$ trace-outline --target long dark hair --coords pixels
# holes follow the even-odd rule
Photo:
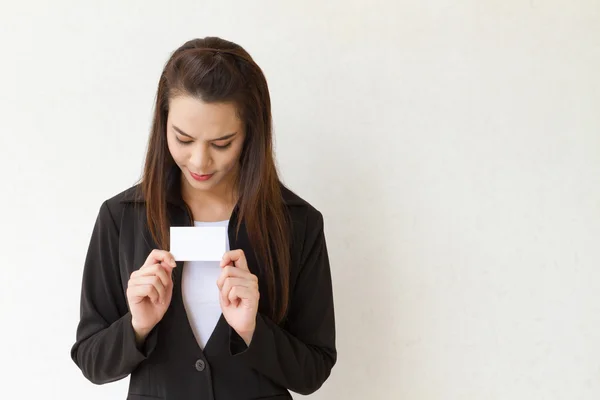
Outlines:
[[[166,126],[170,98],[180,95],[193,96],[207,103],[233,103],[246,131],[246,137],[240,157],[240,166],[236,184],[239,195],[237,233],[243,220],[267,285],[271,309],[271,319],[279,323],[285,317],[289,295],[290,241],[287,227],[289,223],[282,197],[272,146],[272,123],[270,97],[266,80],[262,70],[242,47],[232,42],[216,37],[189,40],[172,53],[160,76],[152,124],[141,185],[146,202],[146,212],[149,229],[156,243],[163,249],[169,249],[169,222],[167,214],[167,186],[169,173],[176,165],[168,149],[166,135]]]

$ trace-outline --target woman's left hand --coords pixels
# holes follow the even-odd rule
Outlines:
[[[224,316],[229,325],[240,335],[247,345],[250,344],[256,325],[256,318],[259,300],[258,278],[249,271],[243,250],[239,249],[230,251],[225,253],[220,264],[222,271],[217,283],[220,293],[220,305]]]

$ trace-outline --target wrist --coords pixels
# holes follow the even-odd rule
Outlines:
[[[134,331],[135,335],[136,345],[141,346],[149,334],[152,329],[153,328],[143,327],[139,326],[133,319],[132,322],[132,327]]]
[[[240,332],[237,332],[240,337],[242,338],[246,345],[247,346],[249,346],[251,342],[255,331],[255,327],[252,328],[252,329]]]

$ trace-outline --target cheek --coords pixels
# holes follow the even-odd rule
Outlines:
[[[181,161],[183,157],[181,146],[178,146],[174,141],[176,140],[169,136],[167,138],[168,149],[170,153],[176,164],[181,164]]]
[[[239,161],[240,151],[236,149],[231,149],[226,154],[218,155],[220,161],[219,163],[221,166],[222,170],[229,171],[233,169],[237,166]]]

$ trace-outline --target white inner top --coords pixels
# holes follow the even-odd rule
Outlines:
[[[210,337],[221,315],[221,310],[219,302],[219,294],[216,282],[221,272],[220,261],[185,261],[182,276],[182,293],[183,301],[189,321],[199,346],[203,349]],[[194,226],[228,226],[229,220],[214,222],[204,222],[194,221]],[[226,250],[230,251],[229,238],[226,234]]]

